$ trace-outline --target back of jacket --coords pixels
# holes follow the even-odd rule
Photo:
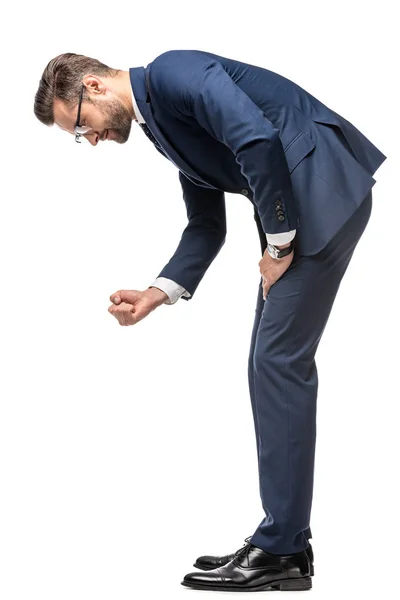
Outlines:
[[[253,203],[260,236],[296,228],[296,245],[301,255],[312,255],[323,249],[359,206],[375,183],[373,175],[387,157],[351,123],[293,81],[266,68],[249,64],[208,52],[196,50],[171,50],[160,55],[146,67],[147,81],[151,110],[146,114],[150,128],[161,143],[167,157],[169,149],[174,151],[175,163],[179,168],[184,195],[189,196],[190,184],[200,189],[244,194]],[[279,200],[284,204],[285,222],[278,223],[273,204]],[[159,274],[173,279],[174,270],[167,267]],[[265,132],[259,118],[260,114],[264,116]],[[192,194],[199,201],[201,194]]]

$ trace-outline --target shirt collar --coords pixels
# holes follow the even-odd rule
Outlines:
[[[138,107],[133,91],[132,85],[130,86],[131,90],[132,98],[134,112],[137,118],[137,122],[140,124],[141,123],[145,123],[145,121]]]

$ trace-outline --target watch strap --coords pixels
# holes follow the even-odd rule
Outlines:
[[[289,254],[293,251],[294,247],[294,240],[291,240],[290,244],[288,247],[281,249],[277,248],[275,245],[271,244],[268,243],[268,246],[272,246],[273,249],[274,247],[274,253],[277,255],[274,257],[279,259]]]

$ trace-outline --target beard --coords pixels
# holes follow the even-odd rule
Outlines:
[[[108,129],[108,138],[119,143],[124,143],[129,139],[132,123],[132,119],[128,110],[119,98],[113,98],[106,101],[92,100],[93,104],[97,107],[105,117],[104,131]]]

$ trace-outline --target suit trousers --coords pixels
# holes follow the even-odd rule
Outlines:
[[[258,463],[260,496],[265,515],[250,540],[253,545],[273,554],[283,554],[299,552],[305,549],[311,536],[310,519],[312,502],[316,435],[316,409],[318,377],[315,355],[341,281],[358,242],[369,220],[372,207],[372,189],[348,221],[320,252],[311,256],[298,255],[295,247],[293,260],[288,269],[270,289],[264,302],[262,292],[262,279],[260,280],[248,363],[249,388],[255,429]]]

